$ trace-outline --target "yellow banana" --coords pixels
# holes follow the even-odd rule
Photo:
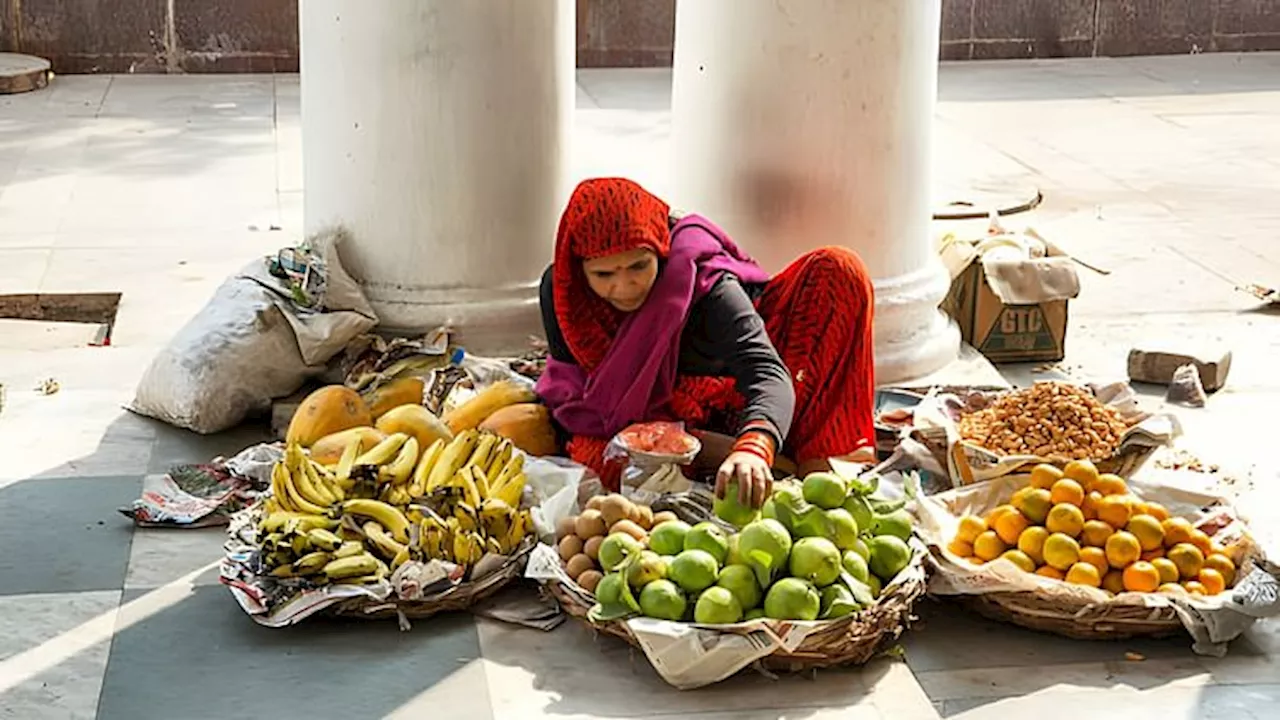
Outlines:
[[[485,538],[485,548],[487,552],[499,555],[504,555],[506,554],[499,540],[494,537],[490,536]]]
[[[342,508],[345,513],[375,520],[390,533],[397,542],[407,543],[409,539],[409,524],[407,519],[399,509],[381,501],[369,499],[352,499],[344,502]]]
[[[397,485],[404,483],[411,475],[419,458],[419,446],[416,438],[410,437],[401,447],[395,459],[380,470],[379,477],[380,481],[387,482]]]
[[[423,453],[414,471],[410,485],[410,496],[415,500],[425,495],[428,478],[434,466],[440,459],[446,446],[444,438],[439,438]]]
[[[356,556],[365,551],[362,543],[358,541],[345,541],[332,553],[335,559],[340,558]]]
[[[356,459],[355,465],[368,465],[381,466],[392,460],[404,444],[409,440],[409,435],[402,433],[394,433]]]
[[[364,523],[363,528],[368,542],[379,554],[388,559],[396,558],[402,550],[406,550],[406,546],[396,541],[389,536],[381,525],[373,521]]]
[[[460,565],[469,566],[479,559],[472,559],[473,551],[472,535],[468,533],[458,533],[453,538],[453,558],[454,562]]]
[[[324,488],[327,493],[333,498],[333,503],[340,502],[345,499],[345,494],[341,486],[331,472],[323,466],[306,459],[305,463],[309,476],[313,483]]]
[[[491,496],[502,501],[510,507],[514,509],[520,506],[526,481],[525,474],[521,471],[505,483],[494,492]]]
[[[476,530],[480,527],[478,516],[474,508],[465,502],[459,502],[455,507],[453,516],[458,522],[459,528],[464,532],[468,532]]]
[[[298,513],[298,509],[293,505],[283,482],[283,478],[287,473],[283,463],[279,462],[272,467],[271,483],[272,496],[284,512]]]
[[[441,418],[455,434],[478,427],[484,420],[501,408],[520,403],[535,402],[537,397],[530,385],[513,381],[503,380],[492,384],[480,391],[473,397],[458,407],[444,414]]]
[[[401,550],[393,557],[390,569],[393,572],[410,559],[410,551],[408,547],[402,547]]]
[[[274,568],[269,573],[270,577],[281,578],[286,578],[295,577],[297,574],[291,564],[285,564]]]
[[[452,482],[455,486],[460,487],[463,491],[463,501],[475,508],[481,501],[479,490],[475,483],[473,475],[469,467],[459,470]]]
[[[290,564],[291,557],[291,553],[283,550],[278,550],[267,554],[264,559],[264,563],[269,567],[278,567]]]
[[[311,464],[305,461],[289,469],[294,487],[303,498],[314,504],[326,508],[335,503],[335,499],[322,484],[317,482],[319,478],[309,470]]]
[[[334,558],[327,552],[318,551],[307,554],[301,557],[293,563],[294,571],[303,575],[307,575],[319,572]]]
[[[312,551],[313,549],[305,535],[294,535],[290,540],[290,547],[295,555],[302,556]]]
[[[493,455],[485,469],[485,473],[491,484],[499,475],[514,453],[513,445],[508,439],[502,438],[499,448]]]
[[[289,504],[301,512],[317,515],[324,515],[326,511],[325,507],[312,502],[303,497],[294,485],[294,475],[288,471],[283,463],[277,463],[273,471],[273,480],[279,483],[280,487],[289,500]]]
[[[289,527],[291,532],[306,532],[316,528],[333,529],[337,523],[331,519],[322,516],[286,511],[277,511],[263,516],[258,525],[259,529],[266,532],[275,532]]]
[[[486,468],[496,447],[499,438],[496,434],[485,432],[480,434],[475,448],[463,466],[478,466],[482,468]]]
[[[334,474],[339,482],[344,482],[350,479],[351,472],[359,455],[361,440],[360,436],[354,436],[345,447]]]
[[[371,574],[377,571],[379,567],[379,561],[367,552],[357,555],[335,559],[324,565],[323,572],[328,579],[337,580]]]
[[[451,480],[470,455],[477,441],[477,434],[473,431],[467,431],[456,436],[448,445],[430,472],[426,486],[426,492],[430,493]]]
[[[318,528],[307,531],[306,536],[311,545],[323,551],[332,552],[336,550],[342,545],[343,541],[335,534],[328,530]]]

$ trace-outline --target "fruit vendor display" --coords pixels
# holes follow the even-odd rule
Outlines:
[[[655,516],[647,534],[624,519],[602,536],[597,534],[608,521],[622,517],[625,507],[611,496],[574,519],[574,529],[561,540],[561,558],[574,551],[584,531],[593,538],[583,543],[585,560],[569,557],[567,571],[579,570],[578,585],[593,590],[597,604],[591,611],[592,620],[602,621],[635,615],[702,624],[729,624],[760,618],[809,621],[844,617],[874,604],[882,589],[910,564],[913,553],[906,542],[912,533],[912,519],[901,501],[891,501],[872,496],[876,486],[847,482],[832,473],[814,473],[801,482],[781,483],[759,511],[738,506],[733,483],[715,509],[718,517],[739,529],[735,532],[711,521],[690,525],[673,517]]]
[[[1071,460],[1100,460],[1113,457],[1128,427],[1117,410],[1102,403],[1086,389],[1065,382],[1039,382],[1031,387],[1002,395],[985,408],[968,414],[959,420],[958,431],[964,441],[1003,455],[1031,455],[1063,462]]]
[[[1115,475],[1100,474],[1090,461],[1069,462],[1063,470],[1051,465],[1038,465],[1031,471],[1030,484],[1014,492],[1007,504],[1002,504],[982,516],[961,516],[957,532],[946,549],[976,566],[1004,559],[1018,568],[1052,580],[1103,589],[1112,595],[1127,592],[1212,596],[1231,588],[1237,579],[1233,549],[1221,547],[1184,518],[1174,517],[1159,503],[1147,502],[1130,492],[1125,480]]]
[[[450,438],[439,437],[424,449],[412,433],[392,432],[370,447],[371,435],[346,431],[346,444],[335,462],[319,461],[296,442],[287,443],[284,458],[273,467],[270,494],[263,502],[256,532],[263,573],[278,579],[295,578],[309,584],[377,582],[408,561],[442,560],[453,564],[460,579],[487,554],[508,556],[520,548],[533,529],[529,511],[520,508],[525,485],[524,456],[516,452],[511,442],[492,433],[465,430]]]

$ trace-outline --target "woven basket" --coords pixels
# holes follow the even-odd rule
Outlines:
[[[1140,637],[1161,637],[1185,633],[1186,629],[1172,607],[1145,607],[1129,605],[1083,605],[1067,603],[1032,592],[998,592],[979,595],[951,596],[957,603],[987,618],[1038,631],[1051,633],[1074,639],[1091,640],[1119,640]]]
[[[500,567],[479,580],[464,582],[431,596],[417,600],[400,600],[393,597],[382,601],[363,598],[355,598],[339,603],[328,610],[331,615],[366,619],[384,619],[404,617],[411,619],[423,619],[440,613],[467,610],[481,601],[495,594],[512,581],[522,576],[528,554],[536,544],[536,538],[531,536],[526,538],[519,549]]]
[[[926,585],[922,550],[913,555],[912,564],[902,571],[908,577],[905,581],[891,588],[870,608],[825,624],[809,634],[794,651],[780,649],[758,661],[764,669],[777,672],[794,672],[838,666],[863,664],[892,647],[900,636],[916,617],[913,613],[914,605],[924,594]],[[587,617],[595,598],[574,583],[550,582],[543,587],[555,598],[566,613],[599,632],[618,637],[636,647],[640,645],[624,620],[594,623]]]

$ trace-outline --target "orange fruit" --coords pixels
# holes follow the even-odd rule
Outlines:
[[[1113,593],[1119,593],[1124,592],[1123,574],[1121,570],[1113,569],[1106,573],[1102,579],[1102,588]]]
[[[1147,502],[1144,509],[1145,514],[1151,515],[1162,522],[1169,519],[1170,517],[1169,511],[1161,504],[1153,502]]]
[[[979,558],[987,561],[994,560],[1007,550],[1007,547],[995,531],[989,530],[980,534],[973,543],[974,555]]]
[[[1023,516],[1033,524],[1043,524],[1046,519],[1052,505],[1050,491],[1038,488],[1024,488],[1021,495],[1014,498],[1013,503]]]
[[[1063,471],[1052,465],[1048,464],[1041,464],[1034,467],[1030,474],[1031,487],[1047,490],[1051,488],[1056,482],[1064,477]]]
[[[1095,465],[1091,461],[1087,460],[1075,460],[1067,463],[1062,472],[1063,477],[1071,479],[1078,483],[1081,487],[1093,491],[1095,483],[1099,480],[1099,473]]]
[[[1224,554],[1219,552],[1215,552],[1206,557],[1204,561],[1204,568],[1209,569],[1213,569],[1220,573],[1223,577],[1226,587],[1230,587],[1234,585],[1236,573],[1236,567],[1232,560]]]
[[[1205,558],[1200,549],[1190,543],[1179,543],[1168,550],[1167,557],[1178,569],[1182,579],[1195,579],[1204,567]]]
[[[1082,486],[1074,480],[1065,478],[1055,483],[1051,491],[1051,499],[1054,505],[1064,503],[1080,507],[1083,503],[1086,495]]]
[[[1086,497],[1082,506],[1082,510],[1086,520],[1091,520],[1098,519],[1098,507],[1104,497],[1096,491],[1092,491]]]
[[[1105,545],[1106,556],[1111,567],[1116,568],[1124,568],[1139,560],[1141,552],[1140,544],[1137,538],[1126,531],[1119,531],[1110,536]]]
[[[975,556],[966,558],[964,559],[973,565],[978,566],[984,565],[986,561]]]
[[[1078,544],[1073,538],[1061,533],[1053,533],[1044,541],[1043,554],[1045,563],[1059,570],[1066,571],[1079,560],[1080,549]]]
[[[1076,562],[1068,571],[1065,578],[1067,582],[1075,584],[1085,585],[1091,587],[1100,587],[1102,574],[1097,567],[1087,562]]]
[[[964,558],[973,556],[973,545],[957,537],[948,545],[948,550],[956,555]]]
[[[1019,537],[1017,545],[1020,550],[1038,564],[1043,564],[1043,546],[1050,533],[1044,527],[1036,526],[1030,526]]]
[[[1105,546],[1106,540],[1114,533],[1114,529],[1105,522],[1098,520],[1089,520],[1085,522],[1082,532],[1081,539],[1084,545],[1101,548]]]
[[[1097,568],[1100,577],[1104,574],[1109,571],[1110,567],[1106,557],[1105,551],[1099,547],[1085,547],[1080,550],[1079,555],[1080,561],[1090,564]]]
[[[1038,568],[1034,574],[1058,580],[1065,580],[1065,573],[1051,566],[1046,565]]]
[[[1000,538],[1007,546],[1016,544],[1020,535],[1031,523],[1019,512],[1007,512],[1000,515],[991,526]]]
[[[1032,574],[1036,568],[1036,563],[1025,553],[1019,550],[1013,549],[1003,553],[1000,558],[1008,560],[1024,571]]]
[[[1106,496],[1097,504],[1097,517],[1117,529],[1126,527],[1132,513],[1129,501],[1123,496]]]
[[[989,528],[994,526],[994,521],[1001,515],[1007,512],[1016,512],[1016,509],[1012,505],[1004,504],[996,507],[989,511],[985,517],[986,522]]]
[[[1213,553],[1213,545],[1208,535],[1201,530],[1196,529],[1192,531],[1189,542],[1199,548],[1205,556]]]
[[[1160,521],[1149,515],[1134,515],[1126,526],[1126,530],[1137,537],[1143,550],[1149,551],[1161,548],[1163,544],[1163,531]]]
[[[1171,559],[1161,557],[1150,561],[1153,567],[1155,567],[1159,573],[1162,584],[1177,584],[1180,578],[1180,571],[1178,567]]]
[[[987,522],[980,517],[973,515],[966,515],[960,519],[956,539],[972,544],[980,534],[988,529]]]
[[[1123,582],[1126,590],[1136,592],[1154,592],[1161,583],[1161,578],[1158,570],[1149,563],[1144,561],[1138,561],[1125,568],[1123,572]]]
[[[1171,547],[1176,544],[1189,542],[1194,528],[1187,519],[1178,517],[1179,518],[1170,518],[1162,521],[1162,528],[1165,536],[1164,541],[1167,547]]]
[[[1096,490],[1105,496],[1125,495],[1128,491],[1128,486],[1124,479],[1114,474],[1102,474],[1090,490]]]
[[[1053,506],[1049,513],[1045,526],[1052,533],[1062,533],[1075,538],[1082,532],[1085,521],[1081,509],[1074,505],[1066,503],[1060,503]]]
[[[1200,571],[1197,579],[1204,587],[1208,595],[1216,595],[1222,592],[1226,589],[1226,583],[1224,577],[1217,570],[1210,568],[1205,568]]]
[[[1157,592],[1169,594],[1179,594],[1183,595],[1187,594],[1187,590],[1181,585],[1177,583],[1164,583],[1157,588]]]
[[[1194,595],[1204,596],[1208,594],[1205,587],[1202,583],[1193,580],[1184,583],[1183,585],[1187,592]]]

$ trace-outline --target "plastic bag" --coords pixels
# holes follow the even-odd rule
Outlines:
[[[1204,407],[1207,399],[1197,367],[1193,364],[1188,364],[1176,368],[1166,394],[1166,401],[1194,408]]]
[[[692,462],[701,450],[701,444],[698,439],[685,431],[683,422],[651,422],[631,425],[620,432],[612,439],[605,451],[605,461],[611,463],[616,462],[625,463],[621,476],[621,490],[623,495],[637,502],[650,504],[662,495],[686,491],[693,485],[680,468]]]

